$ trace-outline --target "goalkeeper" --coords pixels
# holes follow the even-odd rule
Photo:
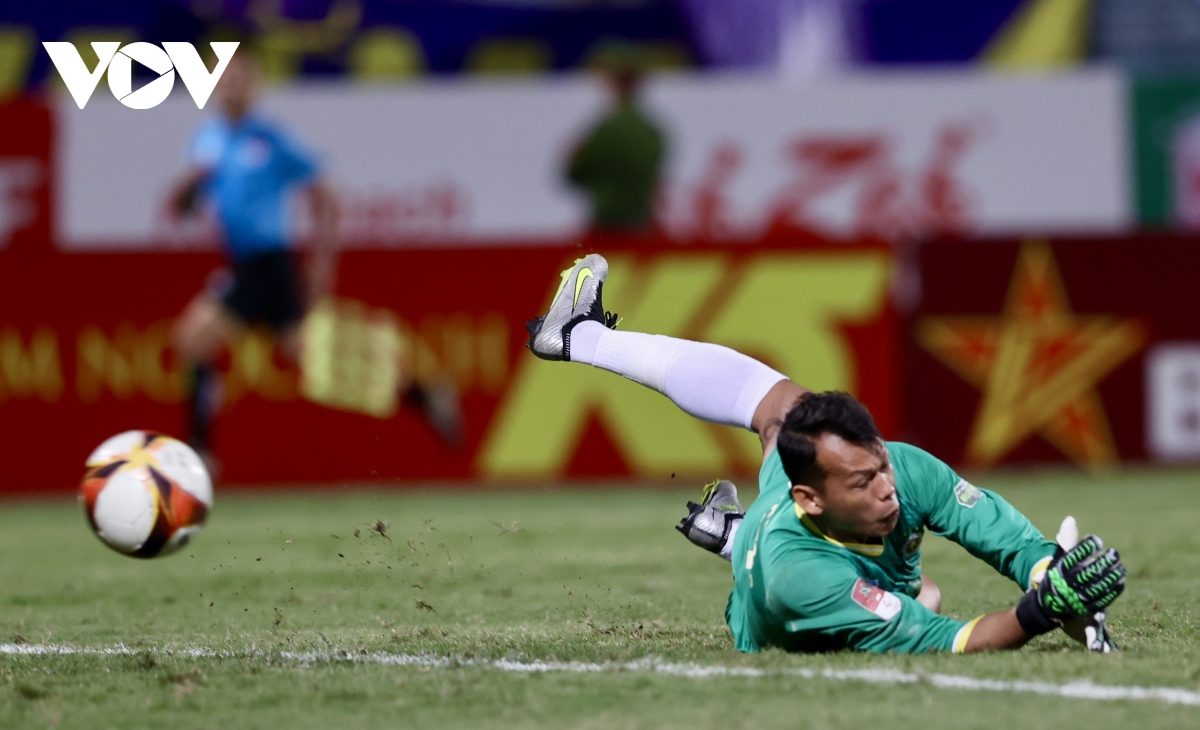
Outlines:
[[[608,266],[602,256],[591,254],[566,271],[547,314],[530,322],[530,347],[538,358],[580,362],[609,370],[661,392],[689,414],[708,421],[751,429],[759,435],[764,451],[759,497],[743,517],[730,483],[716,484],[680,527],[692,539],[731,559],[735,584],[725,613],[738,650],[753,652],[773,646],[792,651],[824,651],[848,648],[878,652],[977,651],[1019,648],[1035,636],[1068,625],[1076,625],[1103,610],[1124,590],[1125,570],[1115,550],[1105,550],[1099,538],[1090,535],[1068,551],[1045,539],[1031,523],[999,495],[972,486],[939,460],[914,446],[882,440],[867,409],[846,393],[810,393],[763,364],[725,347],[661,336],[613,330],[615,317],[605,312],[600,298]],[[926,529],[955,541],[1027,591],[1015,607],[962,622],[940,615],[940,593],[920,571],[920,544]]]

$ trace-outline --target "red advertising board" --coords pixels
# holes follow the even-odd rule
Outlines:
[[[544,309],[559,280],[558,274],[581,250],[563,247],[347,252],[342,260],[336,299],[310,314],[304,368],[295,367],[280,356],[265,333],[247,332],[223,358],[225,403],[213,436],[226,483],[259,484],[427,480],[549,480],[626,475],[655,478],[753,473],[760,457],[752,435],[695,422],[658,395],[606,372],[575,364],[540,362],[526,351],[524,322]],[[184,379],[168,338],[172,320],[221,262],[217,255],[196,253],[0,255],[0,455],[9,467],[0,491],[73,489],[89,450],[122,429],[142,428],[182,434]],[[624,317],[622,328],[721,342],[759,357],[812,388],[846,388],[861,394],[888,433],[898,433],[896,325],[887,299],[890,257],[883,248],[847,246],[672,246],[608,242],[603,251],[612,262],[605,303]],[[408,366],[423,374],[443,372],[460,385],[467,424],[466,442],[458,451],[443,447],[418,415],[397,406],[395,387]]]
[[[1185,300],[1200,262],[1196,241],[1181,237],[1151,236],[1122,239],[1017,240],[982,243],[945,242],[924,246],[918,259],[923,292],[920,307],[907,321],[906,436],[949,461],[980,467],[1006,463],[1068,461],[1094,468],[1145,458],[1194,460],[1200,457],[1200,321]]]

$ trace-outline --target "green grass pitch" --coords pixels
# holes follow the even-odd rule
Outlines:
[[[951,689],[930,681],[886,685],[852,678],[798,676],[796,671],[891,670],[927,677],[943,674],[985,679],[1200,689],[1200,532],[1200,478],[1181,472],[1126,472],[1100,478],[1074,474],[1006,474],[977,480],[1003,493],[1049,535],[1067,512],[1121,550],[1130,570],[1129,588],[1110,615],[1123,654],[1090,656],[1058,635],[1043,637],[1022,652],[976,656],[740,655],[734,652],[722,617],[731,577],[726,563],[691,546],[670,528],[699,489],[513,492],[285,492],[220,494],[209,525],[193,545],[163,560],[139,561],[111,553],[92,536],[77,505],[64,500],[0,502],[0,697],[0,728],[312,728],[373,727],[792,728],[1200,727],[1200,708],[1147,700],[1102,701],[984,689]],[[925,570],[943,587],[946,613],[963,618],[1013,605],[1018,590],[953,544],[932,536],[926,540]],[[762,670],[752,675],[683,676],[656,671],[646,658],[668,663]],[[605,663],[601,671],[508,671],[539,661]],[[124,650],[108,654],[20,655],[35,646]]]

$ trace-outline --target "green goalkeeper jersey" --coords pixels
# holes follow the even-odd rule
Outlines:
[[[962,651],[975,621],[965,623],[930,611],[915,600],[921,588],[921,543],[926,529],[956,542],[1025,589],[1044,570],[1056,548],[1023,515],[995,493],[972,486],[941,461],[921,449],[893,441],[887,444],[901,512],[897,527],[878,544],[841,543],[824,535],[793,501],[778,451],[767,456],[759,475],[760,495],[747,512],[735,539],[732,557],[734,584],[726,614],[738,650],[752,652],[772,646],[791,651],[823,651],[847,648],[878,652],[920,653],[933,650]]]

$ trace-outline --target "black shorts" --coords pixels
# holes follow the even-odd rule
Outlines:
[[[298,286],[298,276],[295,263],[290,252],[283,250],[277,250],[250,256],[233,262],[231,279],[227,279],[218,290],[221,303],[246,325],[264,325],[278,332],[302,320],[304,313]]]

